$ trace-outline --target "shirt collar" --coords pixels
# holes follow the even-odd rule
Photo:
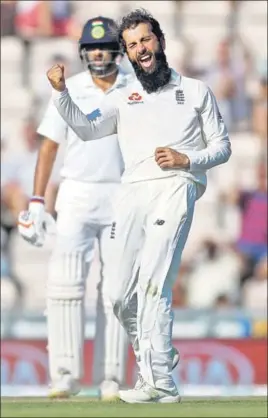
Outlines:
[[[110,90],[112,90],[118,87],[126,86],[129,76],[130,75],[124,72],[119,68],[119,71],[116,80],[114,84]]]
[[[175,86],[179,86],[181,83],[181,75],[175,71],[175,70],[171,68],[171,75],[170,80],[168,84],[175,85]]]
[[[181,85],[181,75],[175,71],[175,70],[171,68],[171,74],[169,82],[162,87],[156,92],[154,93],[150,93],[149,96],[154,94],[158,94],[169,85],[173,86],[177,86],[177,87]],[[136,77],[136,82],[138,82],[139,86],[143,89],[143,87],[139,80]],[[145,94],[149,94],[147,93],[143,90]]]

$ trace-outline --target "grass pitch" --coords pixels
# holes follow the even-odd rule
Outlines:
[[[1,403],[1,417],[105,417],[177,417],[211,417],[215,418],[220,417],[253,417],[257,418],[262,417],[267,417],[267,397],[255,398],[246,398],[186,398],[179,404],[141,404],[131,405],[120,402],[103,402],[86,398],[78,398],[74,400],[48,400],[44,398],[2,398]]]

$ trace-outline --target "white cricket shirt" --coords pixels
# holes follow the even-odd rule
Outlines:
[[[192,179],[206,188],[206,170],[223,163],[227,161],[231,154],[231,147],[227,131],[218,109],[215,97],[209,88],[201,81],[182,76],[172,70],[170,82],[156,93],[148,94],[144,91],[140,82],[135,77],[126,85],[118,88],[109,94],[103,104],[96,112],[96,118],[87,117],[72,101],[67,89],[63,92],[53,91],[53,97],[54,103],[61,115],[83,141],[89,140],[93,143],[105,136],[117,133],[125,165],[125,170],[122,178],[122,182],[134,182],[160,178],[178,174]],[[173,169],[161,169],[155,161],[154,153],[157,147],[169,147],[188,155],[190,162],[189,170]]]
[[[82,142],[59,114],[54,104],[52,98],[43,119],[38,129],[38,133],[46,137],[59,144],[65,142],[64,162],[60,173],[63,178],[92,183],[117,183],[121,181],[121,176],[123,169],[123,161],[118,142],[116,133],[112,133],[103,136],[101,140],[95,141]],[[82,72],[67,79],[67,86],[74,101],[86,115],[91,114],[97,108],[102,106],[102,101],[107,99],[114,89],[126,84],[128,76],[120,71],[115,83],[109,91],[104,92],[93,83],[90,72]]]

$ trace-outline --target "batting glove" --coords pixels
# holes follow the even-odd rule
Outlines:
[[[18,219],[18,230],[23,239],[33,245],[37,247],[41,247],[44,245],[45,237],[47,231],[47,227],[55,227],[55,222],[51,215],[45,212],[44,199],[40,197],[33,197],[30,201],[29,207],[27,211],[20,212]]]

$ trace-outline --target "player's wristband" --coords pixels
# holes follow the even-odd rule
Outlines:
[[[63,97],[68,94],[68,89],[66,86],[65,89],[62,91],[57,90],[53,88],[52,91],[53,100],[54,99],[58,99],[62,97]]]
[[[30,200],[30,203],[39,203],[44,204],[44,197],[38,196],[32,196]]]

